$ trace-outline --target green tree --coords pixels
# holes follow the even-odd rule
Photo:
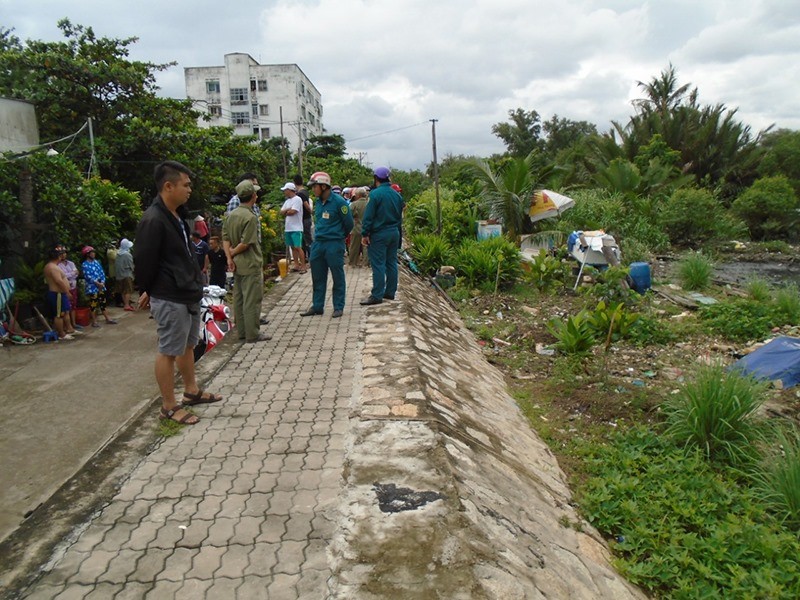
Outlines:
[[[346,144],[343,136],[339,134],[329,134],[327,135],[314,136],[307,139],[305,153],[307,157],[328,158],[343,158],[346,152]]]
[[[500,171],[494,171],[486,161],[478,160],[473,163],[473,171],[480,184],[480,196],[490,217],[501,220],[508,238],[518,243],[521,235],[531,231],[531,222],[528,216],[531,198],[534,190],[543,186],[554,170],[552,166],[543,166],[538,152],[533,150],[527,157],[511,159]]]
[[[765,151],[764,155],[759,166],[759,172],[762,177],[783,175],[789,180],[796,193],[800,198],[800,131],[794,131],[786,129],[780,129],[764,135],[761,140],[761,144]]]
[[[739,196],[733,203],[731,209],[747,224],[753,239],[770,239],[776,237],[787,237],[796,233],[798,222],[797,211],[800,204],[796,195],[788,179],[783,176],[777,176],[758,179],[753,185]]]
[[[548,157],[555,158],[557,154],[563,150],[569,149],[581,142],[586,138],[597,135],[598,133],[595,125],[586,121],[575,121],[564,118],[560,118],[555,113],[550,119],[542,124],[542,128],[546,135],[546,139],[544,149]]]
[[[528,156],[533,150],[542,150],[544,145],[541,136],[542,126],[539,113],[535,110],[527,111],[521,108],[508,111],[510,123],[498,123],[493,125],[491,131],[504,142],[510,154],[514,157],[523,158]]]
[[[718,187],[722,199],[731,199],[755,179],[762,152],[749,127],[736,119],[736,109],[730,109],[723,104],[704,106],[699,104],[697,88],[692,89],[689,84],[679,86],[676,69],[671,65],[648,83],[638,82],[645,96],[634,101],[635,113],[625,125],[612,121],[612,130],[606,135],[610,143],[597,145],[600,162],[606,164],[619,157],[634,161],[641,148],[649,143],[655,134],[659,134],[668,147],[680,152],[680,162],[676,165],[683,173],[692,175],[698,185],[712,189]]]

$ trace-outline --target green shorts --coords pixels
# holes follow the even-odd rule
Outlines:
[[[290,232],[285,232],[284,236],[286,245],[293,248],[298,248],[302,246],[303,238],[303,231],[292,231]]]

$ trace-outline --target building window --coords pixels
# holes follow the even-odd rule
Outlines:
[[[210,79],[206,81],[206,90],[207,94],[220,94],[220,83],[218,79]]]
[[[242,104],[248,102],[248,90],[245,88],[231,88],[230,91],[231,104]]]
[[[265,140],[270,138],[270,129],[268,128],[262,128],[260,131],[260,139]]]
[[[251,113],[253,117],[258,117],[259,115],[259,111],[258,104],[252,104],[251,107]]]
[[[259,128],[258,126],[254,126],[253,129],[253,135],[255,136],[259,136]]]
[[[210,105],[208,106],[209,114],[213,117],[219,117],[222,115],[222,111],[221,106],[217,105]]]
[[[306,118],[307,114],[306,115],[306,110],[305,106],[301,106],[301,114],[304,119]]]
[[[255,92],[257,88],[256,78],[252,78],[250,81],[250,90],[251,92]]]
[[[257,87],[258,91],[267,91],[268,89],[267,84],[267,80],[265,79],[258,79],[257,82]]]
[[[268,116],[269,114],[269,105],[267,104],[261,104],[263,105],[259,105],[259,115],[262,116]]]
[[[232,122],[235,126],[250,125],[250,116],[248,112],[237,112],[235,111],[231,113],[231,118]]]

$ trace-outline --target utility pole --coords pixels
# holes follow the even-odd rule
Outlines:
[[[284,179],[288,178],[287,162],[286,151],[286,140],[284,136],[283,121],[282,110],[282,106],[279,107],[280,128],[282,155],[284,175]]]
[[[436,141],[436,132],[435,125],[438,119],[430,119],[432,126],[432,145],[433,157],[434,179],[435,192],[437,212],[437,228],[436,230],[437,234],[441,234],[442,228],[442,221],[439,186],[438,167]]]
[[[92,117],[88,117],[88,128],[90,140],[91,153],[90,160],[89,168],[87,174],[87,178],[91,177],[94,174],[96,174],[97,168],[96,160],[94,139],[92,121]]]
[[[299,168],[299,172],[302,179],[303,175],[303,150],[304,142],[302,134],[302,121],[298,121],[298,137],[299,141],[298,146]]]

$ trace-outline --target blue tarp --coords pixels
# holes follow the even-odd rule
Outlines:
[[[732,365],[731,369],[738,370],[746,375],[750,375],[760,380],[781,380],[783,388],[790,388],[800,383],[800,339],[786,336],[782,336],[775,339],[742,358]]]

